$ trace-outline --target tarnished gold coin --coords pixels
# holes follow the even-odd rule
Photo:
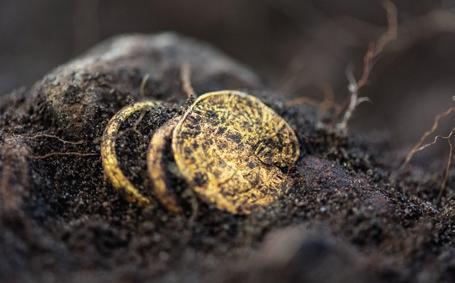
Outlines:
[[[167,176],[166,160],[165,155],[166,146],[168,146],[172,137],[172,133],[174,129],[181,117],[180,116],[170,120],[157,130],[150,141],[149,145],[149,149],[147,153],[147,165],[148,175],[152,184],[152,187],[156,197],[165,208],[170,212],[178,214],[182,213],[182,209],[178,203],[176,196],[170,191],[169,179]]]
[[[161,111],[163,106],[162,103],[155,101],[141,101],[125,107],[115,114],[108,123],[104,131],[101,142],[101,153],[102,163],[105,175],[114,188],[125,193],[128,201],[137,203],[140,205],[145,205],[150,203],[150,199],[141,193],[124,174],[121,169],[116,152],[116,141],[120,127],[130,116],[137,112],[146,111]]]
[[[177,125],[173,134],[172,147],[176,163],[182,174],[200,197],[218,208],[233,213],[249,214],[255,207],[263,207],[275,201],[290,182],[288,175],[283,171],[294,165],[299,156],[299,144],[295,133],[285,120],[255,97],[236,91],[220,91],[201,95],[187,111]]]

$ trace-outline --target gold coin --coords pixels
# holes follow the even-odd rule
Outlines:
[[[299,156],[299,144],[295,133],[285,120],[255,97],[236,91],[221,91],[201,95],[187,111],[177,125],[173,134],[172,147],[176,163],[183,176],[201,198],[219,208],[232,213],[249,214],[254,208],[266,206],[278,199],[291,180],[285,172],[289,168],[293,166]]]
[[[155,101],[141,101],[125,107],[115,114],[108,123],[104,131],[101,142],[101,151],[102,163],[105,175],[114,188],[125,193],[128,201],[137,203],[140,205],[145,205],[150,203],[150,199],[139,191],[125,175],[122,171],[116,153],[116,141],[120,127],[130,116],[137,112],[146,111],[159,111],[163,109],[162,103]]]
[[[149,144],[149,149],[147,153],[147,162],[148,174],[151,181],[154,193],[156,197],[160,202],[168,211],[178,214],[182,213],[182,209],[178,203],[176,196],[171,191],[169,187],[166,164],[165,155],[166,146],[168,146],[172,137],[172,132],[177,124],[181,117],[176,117],[167,122],[155,132]]]

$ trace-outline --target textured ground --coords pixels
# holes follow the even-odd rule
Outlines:
[[[454,216],[454,202],[450,200],[453,178],[449,179],[449,187],[440,204],[436,204],[440,175],[430,175],[413,168],[397,179],[394,168],[397,163],[385,141],[338,136],[323,129],[317,129],[314,109],[301,106],[285,107],[278,93],[268,89],[254,73],[206,45],[170,33],[151,36],[138,35],[115,38],[99,45],[82,57],[56,69],[30,88],[19,90],[3,97],[0,106],[0,230],[0,276],[2,282],[152,282],[330,282],[451,282],[455,281]],[[118,155],[128,175],[139,184],[144,182],[145,152],[149,138],[155,129],[188,107],[181,83],[180,70],[183,63],[188,63],[192,70],[192,84],[198,94],[221,89],[239,89],[259,97],[285,119],[296,132],[301,143],[301,156],[291,174],[294,185],[281,199],[266,209],[247,216],[235,216],[217,210],[196,199],[197,206],[188,205],[183,216],[171,216],[156,201],[144,210],[128,204],[108,185],[103,176],[99,152],[100,137],[110,117],[125,105],[146,98],[163,100],[173,104],[159,116],[145,115],[134,131],[129,131],[140,117],[132,117],[124,127],[124,133],[118,140]],[[175,191],[183,191],[185,184],[175,180]]]

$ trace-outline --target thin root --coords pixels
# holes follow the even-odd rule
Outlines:
[[[149,78],[149,74],[146,74],[143,78],[141,82],[140,89],[140,94],[139,92],[141,98],[145,97],[145,88],[147,84]]]
[[[435,139],[432,143],[425,145],[422,144],[428,139],[427,138],[431,135],[437,130],[439,126],[440,120],[448,116],[452,113],[455,112],[455,107],[450,107],[450,108],[443,112],[437,115],[434,120],[432,127],[423,134],[419,140],[412,148],[407,155],[400,169],[401,171],[405,169],[409,163],[416,153],[435,143],[439,137],[435,137]]]
[[[38,133],[38,134],[27,136],[22,136],[22,137],[30,139],[36,139],[45,137],[46,138],[52,138],[57,140],[65,144],[79,145],[85,143],[85,141],[84,140],[74,141],[68,141],[61,138],[57,136],[49,134],[42,133]]]
[[[184,92],[187,96],[188,98],[193,100],[196,98],[196,94],[192,86],[191,81],[191,69],[189,63],[185,63],[181,65],[181,70],[180,74],[181,78],[182,88]]]
[[[351,94],[348,106],[343,115],[343,117],[340,122],[336,125],[336,129],[342,133],[346,133],[347,129],[347,125],[352,116],[353,113],[360,104],[370,101],[368,97],[359,97],[358,93],[359,87],[358,83],[355,79],[352,71],[349,67],[346,74],[349,82],[348,89]]]
[[[448,181],[449,173],[452,164],[453,156],[453,147],[452,138],[455,133],[455,128],[452,128],[450,132],[447,136],[440,136],[438,135],[434,137],[432,142],[425,144],[424,143],[428,138],[438,130],[441,119],[445,118],[455,111],[455,107],[451,107],[443,112],[437,115],[434,120],[432,127],[424,133],[416,144],[412,148],[407,155],[403,163],[400,168],[401,172],[408,166],[415,154],[426,149],[431,146],[435,144],[440,140],[447,140],[449,147],[449,154],[446,165],[444,171],[439,193],[437,199],[438,203],[439,202],[445,189],[446,189]]]
[[[422,145],[415,149],[411,157],[415,155],[416,153],[426,149],[427,148],[435,144],[440,140],[447,140],[449,147],[449,153],[446,165],[444,171],[442,180],[440,186],[440,188],[437,199],[437,202],[439,202],[441,198],[443,193],[447,186],[450,169],[452,164],[453,156],[453,146],[452,139],[455,133],[455,128],[452,128],[451,132],[446,136],[435,136],[432,142]]]
[[[71,152],[52,152],[42,155],[29,155],[28,157],[32,159],[38,160],[41,159],[45,159],[56,156],[70,156],[83,157],[96,156],[99,154],[95,153],[89,153]]]
[[[386,46],[391,42],[396,39],[397,35],[398,26],[397,15],[397,10],[395,4],[391,0],[387,0],[383,2],[384,9],[386,10],[387,19],[387,23],[388,23],[386,32],[382,34],[379,38],[375,43],[371,43],[364,57],[363,71],[361,77],[357,82],[357,85],[359,89],[366,85],[371,71],[374,65],[376,59],[383,51]]]
[[[364,87],[367,83],[374,65],[376,62],[378,57],[383,51],[386,45],[387,45],[397,37],[397,30],[398,26],[397,15],[397,10],[395,4],[390,0],[385,0],[383,4],[386,11],[388,24],[386,32],[382,34],[376,42],[371,42],[363,60],[363,70],[360,79],[356,80],[351,69],[348,67],[347,76],[349,82],[348,89],[350,93],[350,102],[340,122],[336,126],[337,130],[343,133],[347,133],[347,125],[352,116],[353,113],[360,104],[370,100],[365,97],[359,97],[358,93],[360,89]]]
[[[452,137],[455,132],[455,128],[453,128],[449,135],[446,137],[449,145],[449,153],[446,166],[444,171],[443,178],[442,182],[441,183],[440,189],[437,200],[439,202],[441,198],[443,193],[447,186],[449,176],[449,172],[452,164],[453,156],[453,150]]]

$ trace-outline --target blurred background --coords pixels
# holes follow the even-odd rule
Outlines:
[[[289,99],[305,95],[320,100],[324,88],[330,87],[340,103],[346,100],[349,94],[347,90],[346,68],[351,65],[356,75],[360,75],[363,57],[370,42],[376,39],[386,30],[387,24],[386,14],[381,1],[349,0],[340,1],[326,0],[313,1],[295,0],[128,0],[41,0],[37,1],[17,0],[0,0],[0,93],[5,94],[22,86],[29,86],[53,68],[67,61],[102,40],[120,33],[153,33],[170,30],[208,42],[254,70],[273,88],[281,90]],[[352,121],[352,129],[357,132],[390,137],[392,145],[405,148],[417,140],[424,130],[430,127],[436,114],[454,105],[452,98],[455,94],[455,0],[397,0],[398,22],[398,38],[388,46],[380,56],[370,77],[368,85],[360,92],[373,102],[361,106]],[[440,133],[445,134],[455,121],[449,118],[444,124]],[[447,150],[447,145],[442,144],[440,150]]]

